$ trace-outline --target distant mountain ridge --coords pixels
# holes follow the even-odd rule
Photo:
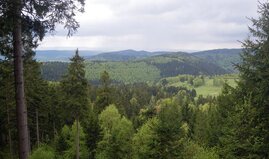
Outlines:
[[[125,61],[136,60],[145,58],[157,55],[169,53],[171,52],[162,51],[154,52],[145,51],[143,50],[139,51],[128,49],[130,50],[115,51],[111,52],[107,52],[92,56],[88,57],[84,57],[88,60],[103,61]]]
[[[140,60],[159,55],[172,54],[178,54],[178,52],[160,51],[155,52],[143,51],[145,50],[138,51],[129,49],[129,50],[116,51],[108,52],[102,52],[87,50],[81,50],[79,51],[81,56],[90,61],[127,61]],[[187,53],[185,54],[190,54],[197,57],[205,60],[210,63],[213,63],[223,68],[227,71],[231,73],[236,71],[234,65],[239,63],[240,61],[240,54],[242,51],[242,49],[216,49],[214,50],[201,51],[192,53]],[[59,61],[66,62],[73,56],[75,51],[73,50],[39,50],[37,51],[36,52],[36,59],[39,61],[45,62],[50,61]]]

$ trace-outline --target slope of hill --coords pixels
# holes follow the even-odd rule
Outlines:
[[[179,74],[202,75],[211,75],[226,74],[227,71],[216,65],[199,58],[187,53],[177,52],[179,53],[166,54],[149,57],[143,59],[137,60],[127,61],[96,61],[86,60],[86,78],[92,81],[99,80],[101,72],[105,70],[110,74],[111,79],[115,81],[119,81],[127,83],[142,82],[153,82],[158,80],[163,77],[177,76]],[[63,66],[67,67],[67,65],[60,65],[54,62],[55,63],[48,63],[42,65],[42,72],[45,77],[43,78],[54,80],[58,78],[61,72],[64,73],[65,68]],[[53,78],[49,76],[52,73],[46,72],[49,71],[57,72],[57,78]]]
[[[194,55],[200,58],[202,58],[210,62],[214,63],[230,72],[237,72],[234,66],[234,64],[238,64],[240,61],[240,54],[242,51],[242,49],[218,49],[214,50],[203,51],[192,53],[192,55]]]
[[[121,61],[87,61],[86,64],[86,78],[92,81],[100,80],[100,76],[102,72],[106,70],[109,74],[111,79],[114,81],[122,82],[126,83],[147,82],[153,82],[159,79],[160,79],[160,72],[158,68],[153,65],[147,64],[146,62],[140,61],[131,61],[127,62]]]
[[[176,76],[179,74],[202,75],[200,74],[207,75],[216,75],[229,73],[226,70],[214,64],[202,59],[187,53],[179,52],[176,53],[168,54],[155,56],[145,59],[146,62],[155,66],[160,70],[161,76],[162,77],[167,77]]]

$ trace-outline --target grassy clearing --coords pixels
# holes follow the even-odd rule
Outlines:
[[[174,77],[169,77],[164,79],[166,79],[168,83],[167,85],[170,86],[180,87],[181,86],[186,87],[189,89],[195,89],[198,95],[208,96],[208,95],[212,96],[216,96],[220,94],[222,90],[223,84],[226,83],[231,86],[234,87],[236,87],[237,83],[236,82],[238,79],[238,75],[236,75],[232,74],[233,75],[210,76],[202,76],[203,80],[204,81],[202,85],[196,87],[188,81],[187,80],[182,82],[182,77],[185,76],[185,78],[192,78],[196,79],[197,78],[201,78],[201,75],[200,77],[196,76],[185,75],[181,75]]]

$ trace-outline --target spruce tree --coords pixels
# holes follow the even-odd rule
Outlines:
[[[242,130],[241,139],[244,138],[244,144],[248,144],[242,147],[241,151],[246,153],[250,156],[253,156],[255,158],[269,158],[269,115],[269,97],[268,99],[269,91],[269,24],[269,2],[259,3],[258,13],[261,15],[256,19],[252,18],[253,27],[249,27],[250,33],[250,37],[243,42],[243,46],[242,63],[237,66],[240,72],[241,80],[239,84],[245,96],[245,101],[243,105],[245,109],[243,110],[244,116],[244,123],[241,124],[242,128],[238,130]],[[248,117],[249,118],[245,121],[245,117]],[[243,132],[245,131],[249,133]]]
[[[155,158],[163,159],[176,158],[180,158],[181,154],[182,142],[184,137],[184,133],[182,129],[182,114],[179,106],[170,99],[166,99],[160,103],[160,109],[157,115],[158,122],[154,130],[157,136],[156,143],[155,141],[156,146],[155,150],[156,150]]]
[[[96,102],[95,104],[97,109],[99,113],[103,110],[110,104],[112,103],[111,96],[110,78],[108,73],[109,72],[106,71],[102,72],[102,73],[100,77],[100,82],[101,84],[99,88],[98,87],[97,96]]]
[[[77,49],[74,57],[70,59],[71,62],[68,68],[68,73],[64,78],[61,83],[64,97],[64,101],[65,110],[68,111],[64,113],[68,114],[68,116],[67,120],[72,121],[76,118],[77,126],[77,140],[76,138],[77,159],[79,158],[79,130],[78,125],[80,118],[82,118],[85,112],[87,112],[88,104],[88,86],[87,81],[85,77],[85,71],[84,60],[83,58],[79,56],[78,50]]]
[[[269,92],[269,27],[269,2],[259,3],[258,13],[261,15],[256,19],[251,19],[253,26],[249,27],[250,33],[249,38],[242,43],[243,45],[242,62],[237,67],[240,72],[240,80],[236,89],[231,89],[227,91],[227,95],[219,97],[221,101],[219,108],[219,114],[223,117],[222,135],[220,138],[220,150],[222,158],[256,158],[258,159],[269,158],[269,114],[269,100],[268,96]]]

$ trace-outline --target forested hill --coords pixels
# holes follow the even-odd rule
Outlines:
[[[144,51],[139,51],[128,49],[130,50],[125,50],[109,52],[105,52],[90,50],[80,50],[80,56],[84,57],[86,60],[101,61],[124,61],[135,60],[145,58],[152,56],[164,54],[168,53],[172,53],[168,51],[158,51],[154,52]],[[37,49],[35,58],[39,61],[45,62],[58,61],[62,61],[67,62],[74,54],[74,50],[38,50]]]
[[[240,62],[240,53],[243,51],[240,49],[217,49],[213,50],[202,51],[191,53],[195,56],[203,59],[209,62],[209,63],[213,63],[223,68],[229,72],[236,72],[234,65]],[[143,51],[129,50],[125,50],[121,51],[107,52],[91,56],[88,56],[84,57],[88,60],[96,61],[126,61],[143,59],[154,56],[159,55],[173,54],[177,54],[177,52],[162,51],[156,52]]]
[[[218,49],[214,50],[211,50],[203,51],[192,53],[192,55],[194,55],[198,57],[202,58],[213,63],[214,63],[230,72],[236,72],[234,65],[239,63],[240,61],[240,54],[242,51],[242,49]]]
[[[176,52],[163,51],[153,52],[145,51],[127,50],[108,52],[101,53],[96,51],[86,50],[81,50],[80,55],[84,57],[86,60],[95,61],[129,61],[147,59],[147,58],[159,55],[179,54]],[[226,71],[231,72],[236,72],[234,65],[240,62],[240,53],[243,51],[240,49],[217,49],[215,50],[210,50],[191,53],[191,55],[201,58],[205,60],[209,63],[213,63],[225,69]],[[74,54],[74,50],[40,50],[36,51],[36,59],[39,61],[45,62],[52,61],[58,61],[65,62],[69,61],[69,58]]]
[[[201,75],[199,74],[206,75],[216,75],[229,73],[229,72],[219,66],[202,59],[192,55],[192,54],[180,52],[175,53],[167,54],[166,54],[154,56],[150,58],[145,59],[146,62],[155,66],[160,70],[160,73],[161,77],[166,77],[177,76],[178,74],[182,74]]]
[[[202,75],[216,75],[229,73],[224,69],[212,63],[207,62],[207,61],[186,53],[178,52],[179,53],[166,54],[154,56],[146,58],[140,60],[122,61],[98,61],[86,60],[86,76],[88,80],[95,81],[100,79],[100,75],[105,69],[114,81],[119,81],[127,83],[142,82],[151,82],[159,80],[160,78],[167,77],[176,76],[179,74]],[[67,69],[68,63],[56,62],[48,62],[42,64],[42,75],[44,79],[49,80],[59,80],[66,71]]]

